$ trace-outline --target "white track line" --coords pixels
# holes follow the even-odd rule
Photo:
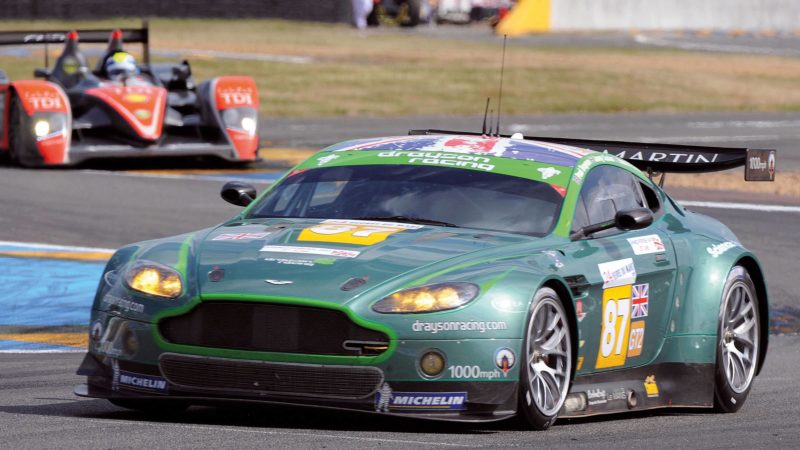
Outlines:
[[[792,206],[745,203],[719,202],[696,201],[676,200],[682,205],[686,207],[701,207],[722,209],[745,210],[768,212],[800,213],[800,206]]]
[[[800,51],[795,49],[787,48],[778,49],[767,47],[741,45],[723,44],[704,42],[694,42],[678,41],[639,34],[633,37],[637,43],[659,47],[676,48],[686,50],[734,53],[752,53],[774,55],[793,56],[800,55]]]
[[[40,243],[21,242],[11,241],[0,241],[0,246],[16,246],[47,250],[57,250],[81,252],[107,252],[112,253],[116,251],[116,249],[101,248],[59,245]]]

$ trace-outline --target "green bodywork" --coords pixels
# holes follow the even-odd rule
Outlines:
[[[519,380],[519,363],[505,373],[496,369],[495,352],[510,347],[520,362],[526,324],[533,296],[543,285],[555,289],[571,314],[578,376],[663,363],[714,363],[722,290],[727,274],[734,265],[745,265],[751,272],[762,298],[766,299],[764,279],[754,256],[741,245],[729,229],[714,219],[683,209],[629,163],[610,155],[592,152],[573,167],[558,166],[562,173],[545,181],[567,190],[553,233],[541,239],[519,234],[424,225],[417,229],[402,229],[371,245],[298,241],[301,231],[320,223],[322,219],[247,219],[249,208],[223,224],[187,235],[138,243],[120,249],[109,262],[94,303],[92,320],[108,327],[111,320],[126,320],[140,343],[136,354],[128,355],[94,346],[92,353],[154,365],[164,352],[258,360],[323,364],[373,365],[384,371],[386,381],[447,382],[451,381],[490,382]],[[340,310],[360,326],[383,332],[392,339],[388,349],[378,356],[335,356],[260,352],[197,347],[167,343],[157,330],[157,321],[187,312],[204,300],[285,303]],[[663,211],[649,227],[592,239],[569,240],[569,232],[577,198],[586,173],[605,163],[631,171],[658,194]],[[598,369],[601,344],[604,283],[598,265],[629,258],[636,267],[635,284],[649,284],[649,310],[645,322],[641,354]],[[442,312],[418,314],[383,314],[372,311],[372,304],[401,289],[444,281],[466,281],[480,286],[479,297],[461,308]],[[175,299],[154,298],[128,288],[122,275],[133,262],[142,260],[153,261],[176,269],[183,278],[184,292]],[[332,152],[321,152],[293,169],[301,170],[338,165],[388,164],[416,164],[380,151],[337,152],[338,159],[320,162]],[[537,169],[554,165],[489,156],[484,159],[499,173],[542,181]],[[359,252],[357,257],[262,252],[264,245],[325,247]],[[446,368],[439,377],[425,377],[418,368],[420,355],[434,347],[446,355]],[[628,238],[657,235],[666,247],[658,258],[652,253],[635,255]],[[214,240],[225,233],[270,233],[260,239]],[[452,322],[464,330],[425,331],[426,324]],[[345,292],[340,286],[354,277],[367,277],[365,286]],[[456,378],[455,366],[479,366],[473,378]],[[225,269],[224,279],[212,283],[207,275],[214,267]],[[106,301],[107,296],[124,299],[142,307],[120,308],[120,302]],[[728,242],[725,251],[712,256],[714,246]],[[267,284],[266,279],[292,281],[281,285]]]

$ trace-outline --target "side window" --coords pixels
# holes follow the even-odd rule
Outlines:
[[[656,192],[649,186],[643,182],[639,182],[644,197],[646,202],[646,206],[657,215],[661,210],[661,206],[660,201]]]
[[[591,170],[586,177],[575,212],[573,229],[578,230],[576,226],[579,221],[583,221],[587,223],[579,226],[590,225],[613,220],[615,215],[619,211],[646,207],[641,185],[635,176],[624,170],[611,165],[601,165]],[[582,207],[586,211],[579,211]]]

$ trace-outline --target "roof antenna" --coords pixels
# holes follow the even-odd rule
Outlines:
[[[484,115],[482,129],[482,135],[485,136],[487,131],[487,116],[489,109],[490,97],[487,97],[487,100]]]
[[[491,122],[494,116],[494,112],[492,108],[489,113],[489,118],[490,122],[489,127],[489,136],[493,136],[492,125],[491,127]]]
[[[496,126],[496,134],[499,138],[500,134],[500,118],[502,99],[502,92],[504,69],[504,65],[506,49],[507,36],[508,35],[504,34],[502,57],[501,68],[499,89],[498,100],[498,110]]]

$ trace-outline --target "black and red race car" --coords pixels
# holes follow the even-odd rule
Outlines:
[[[36,69],[33,80],[10,81],[0,69],[0,153],[8,153],[12,159],[23,166],[70,165],[94,158],[178,156],[216,156],[229,161],[250,161],[258,159],[258,94],[255,80],[246,76],[222,76],[194,85],[188,60],[177,64],[149,62],[149,31],[146,24],[140,29],[14,32],[0,32],[0,45],[14,45],[63,43],[64,47],[52,68]],[[92,70],[79,49],[79,40],[91,43],[108,43],[107,49]],[[144,64],[139,64],[123,48],[123,42],[143,44]]]

